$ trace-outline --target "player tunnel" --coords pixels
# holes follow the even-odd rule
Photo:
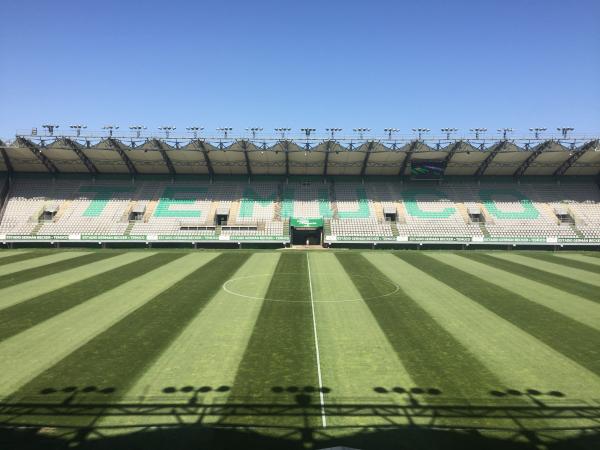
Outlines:
[[[290,229],[291,241],[293,245],[321,245],[323,238],[323,219],[290,219]]]

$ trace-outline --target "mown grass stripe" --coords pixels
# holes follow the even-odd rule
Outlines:
[[[412,253],[403,253],[395,255],[417,268],[424,271],[508,321],[515,325],[579,364],[600,376],[600,332],[541,305],[530,301],[524,297],[452,266],[422,254]],[[527,277],[527,272],[520,275]]]
[[[17,304],[0,311],[0,341],[23,331],[37,324],[102,293],[114,288],[119,285],[170,262],[182,255],[167,253],[159,253],[97,275]]]
[[[68,252],[58,251],[52,253],[40,252],[37,257],[0,266],[0,277],[4,277],[10,274],[40,267],[54,263],[67,260],[76,257],[92,253],[88,251],[78,251]]]
[[[77,267],[116,256],[116,253],[104,253],[95,252],[70,258],[42,266],[28,269],[1,276],[0,277],[0,289],[29,281]]]
[[[554,254],[546,252],[529,252],[521,254],[525,256],[543,261],[570,267],[586,271],[597,274],[600,274],[600,265],[591,264],[583,261],[566,258],[560,256],[555,253]]]
[[[396,293],[373,300],[365,301],[368,307],[412,378],[422,388],[439,388],[445,395],[469,398],[479,394],[487,395],[489,390],[497,388],[503,384],[492,372],[433,318],[416,302],[400,288]],[[374,265],[359,253],[336,253],[337,257],[364,299],[389,293],[389,284],[395,284]]]
[[[468,252],[461,255],[463,256],[519,276],[524,276],[530,279],[583,298],[596,302],[600,302],[600,290],[598,287],[556,274],[537,269],[533,267],[510,261],[500,258],[478,252]]]
[[[22,253],[18,253],[10,255],[3,256],[0,260],[0,266],[1,266],[31,259],[41,256],[41,254],[36,252],[24,252]]]
[[[230,402],[258,402],[262,403],[295,402],[295,396],[307,386],[316,391],[318,385],[306,256],[304,253],[287,253],[281,255],[266,293],[264,301],[236,374],[230,397]],[[311,401],[318,405],[319,393],[311,394]],[[301,417],[287,419],[294,423],[303,422]],[[320,425],[320,418],[315,416],[312,425]],[[270,423],[277,423],[277,419],[271,418]],[[243,418],[236,418],[241,423],[245,422]]]
[[[40,394],[44,389],[71,386],[81,388],[85,386],[111,388],[115,390],[100,396],[102,401],[120,398],[151,363],[163,352],[185,327],[212,298],[224,282],[242,265],[249,255],[244,253],[236,254],[221,254],[170,287],[58,362],[25,385],[13,395],[17,398]],[[58,391],[50,393],[43,398],[47,402],[60,402],[74,393]],[[88,394],[80,390],[76,392],[77,400],[85,400],[88,395],[97,400],[98,394],[94,391]]]

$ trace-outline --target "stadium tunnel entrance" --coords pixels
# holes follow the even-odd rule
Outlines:
[[[292,245],[321,245],[323,241],[323,219],[290,219],[290,236]]]

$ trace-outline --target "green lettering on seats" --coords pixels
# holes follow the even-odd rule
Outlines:
[[[170,210],[171,206],[178,205],[189,205],[195,203],[199,198],[184,198],[176,199],[177,194],[182,193],[195,193],[201,195],[205,195],[208,189],[204,187],[183,186],[179,187],[166,187],[155,210],[154,215],[156,217],[184,218],[201,217],[201,211],[197,210]]]
[[[518,191],[513,189],[482,189],[479,193],[481,199],[484,206],[492,216],[498,219],[537,219],[540,214],[533,204],[525,195]],[[500,196],[511,197],[519,202],[524,210],[515,212],[509,211],[503,211],[499,209],[492,196]]]
[[[97,217],[101,215],[108,202],[113,196],[114,193],[127,192],[133,191],[134,187],[122,187],[100,186],[81,186],[78,192],[85,193],[94,193],[95,195],[87,209],[82,213],[83,217]]]
[[[408,214],[414,217],[430,219],[439,219],[448,218],[457,212],[454,207],[449,207],[445,208],[440,211],[424,211],[419,205],[417,201],[417,196],[434,196],[440,199],[447,200],[447,196],[441,191],[433,189],[415,189],[411,190],[405,191],[402,194],[404,204]]]
[[[349,218],[368,218],[370,215],[370,213],[367,196],[365,189],[361,187],[356,189],[358,208],[356,211],[338,211],[338,216],[340,219]]]
[[[282,194],[281,205],[281,218],[292,218],[294,211],[294,203],[295,193],[293,188],[288,187],[284,187]],[[328,189],[324,188],[325,189],[319,189],[318,193],[319,213],[320,217],[325,218],[332,218],[333,213],[330,207]],[[306,219],[310,217],[302,217]]]
[[[259,196],[253,188],[247,187],[244,191],[240,206],[239,217],[244,218],[248,218],[253,216],[255,203],[257,203],[263,207],[267,207],[275,201],[276,196],[276,192],[273,192],[265,197]]]

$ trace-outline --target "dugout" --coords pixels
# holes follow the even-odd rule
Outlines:
[[[317,218],[319,219],[290,219],[290,233],[291,243],[294,245],[306,245],[307,241],[311,245],[321,245],[323,241],[323,219]]]

